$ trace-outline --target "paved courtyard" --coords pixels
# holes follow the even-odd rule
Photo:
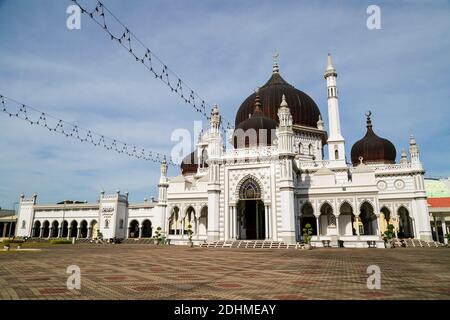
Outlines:
[[[42,247],[42,251],[14,252],[0,252],[0,299],[445,299],[450,300],[450,248],[398,248],[390,250],[374,249],[317,249],[313,250],[213,249],[126,244],[118,245],[97,245],[79,244]],[[66,268],[70,265],[78,265],[81,270],[81,290],[68,290],[66,286],[67,277]],[[381,268],[381,290],[371,290],[367,288],[367,268],[371,264]]]

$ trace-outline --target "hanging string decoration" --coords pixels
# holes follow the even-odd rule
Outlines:
[[[72,0],[80,9],[82,13],[87,16],[102,28],[108,35],[111,40],[116,42],[126,50],[134,58],[136,62],[140,63],[158,79],[168,86],[171,92],[176,94],[187,104],[191,105],[194,110],[199,113],[208,120],[210,120],[210,114],[213,107],[203,99],[192,89],[172,70],[151,50],[123,23],[100,1],[96,1],[95,7],[91,10],[81,5],[78,0]],[[225,134],[227,129],[232,129],[231,123],[222,118],[221,131]],[[226,125],[226,130],[223,126]]]
[[[81,127],[77,125],[63,120],[41,111],[36,108],[29,106],[0,94],[0,111],[6,114],[11,118],[15,118],[23,120],[27,122],[31,125],[35,125],[43,127],[54,133],[60,134],[68,138],[75,139],[92,145],[98,147],[134,158],[160,163],[164,161],[169,165],[176,166],[176,164],[168,157],[161,153],[150,151],[132,144],[129,144],[120,140],[108,137],[104,135]]]

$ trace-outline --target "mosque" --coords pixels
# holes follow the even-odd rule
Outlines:
[[[396,163],[397,150],[390,141],[377,135],[376,123],[372,123],[370,111],[366,115],[366,134],[351,147],[351,159],[346,159],[346,141],[341,131],[336,69],[329,54],[324,75],[328,100],[328,130],[325,128],[320,109],[311,97],[284,80],[275,58],[270,77],[267,82],[243,101],[236,114],[234,131],[226,137],[222,137],[220,112],[217,106],[213,108],[208,129],[200,135],[195,150],[181,162],[181,175],[169,176],[167,163],[161,163],[157,200],[129,204],[128,193],[100,194],[98,203],[67,201],[56,204],[37,204],[37,195],[27,198],[21,195],[16,235],[43,238],[63,237],[92,238],[100,232],[104,238],[151,238],[158,227],[173,244],[186,244],[188,240],[188,225],[193,229],[193,243],[252,240],[275,241],[291,244],[303,241],[302,229],[309,223],[313,229],[312,246],[322,246],[325,239],[333,246],[341,244],[345,247],[367,247],[369,242],[378,247],[384,247],[382,235],[388,224],[394,224],[397,238],[413,238],[427,241],[433,240],[424,177],[425,171],[420,159],[419,148],[413,135],[409,139],[409,154],[403,149]],[[327,144],[329,159],[324,159],[324,148]],[[230,142],[231,148],[225,148],[224,138]]]

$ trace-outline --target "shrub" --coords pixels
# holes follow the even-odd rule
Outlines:
[[[16,244],[20,245],[20,244],[24,243],[24,241],[20,239],[6,239],[2,241],[2,244],[5,246],[10,246],[10,244]]]
[[[387,230],[384,233],[384,239],[385,241],[389,241],[393,239],[395,236],[394,225],[390,224],[387,226]]]
[[[53,239],[55,240],[51,240],[50,243],[53,244],[71,244],[72,242],[71,240],[63,239]]]

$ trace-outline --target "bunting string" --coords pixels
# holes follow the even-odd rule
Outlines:
[[[140,63],[158,79],[168,86],[171,92],[176,94],[187,104],[191,105],[194,110],[199,113],[208,120],[210,120],[210,114],[213,107],[203,99],[192,89],[150,49],[121,21],[100,1],[96,1],[95,7],[91,10],[81,5],[78,0],[72,0],[80,9],[82,13],[87,16],[102,28],[108,35],[111,40],[116,42],[124,48],[134,58],[136,62]],[[222,117],[221,129],[225,137],[227,129],[233,128],[228,121]],[[119,31],[111,31],[117,27]],[[225,130],[224,123],[226,126]]]
[[[27,122],[31,125],[35,125],[43,127],[54,133],[86,143],[92,144],[94,146],[98,147],[134,158],[160,163],[164,161],[169,165],[176,166],[176,164],[168,157],[161,153],[150,151],[132,144],[127,143],[81,127],[75,124],[63,120],[41,111],[36,108],[29,106],[0,94],[0,111],[6,114],[11,118],[15,118],[23,120]]]

